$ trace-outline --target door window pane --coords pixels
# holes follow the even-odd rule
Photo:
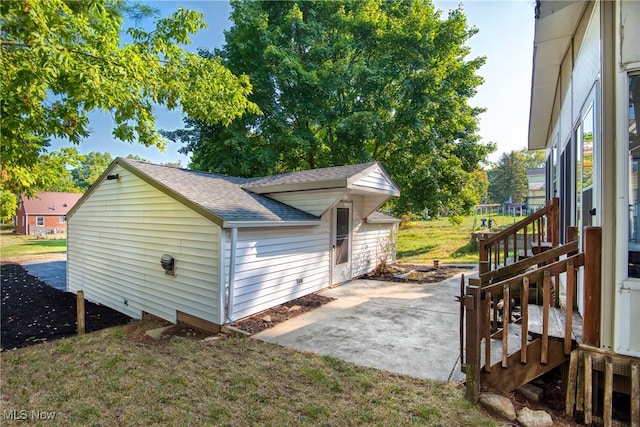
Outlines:
[[[336,264],[342,264],[348,262],[349,258],[349,208],[337,208],[336,211]]]
[[[628,271],[629,277],[640,278],[640,194],[639,175],[640,151],[640,133],[638,130],[638,117],[640,117],[640,75],[630,77],[629,83],[629,122],[628,126],[629,136],[629,236]]]

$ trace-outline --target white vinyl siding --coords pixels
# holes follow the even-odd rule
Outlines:
[[[375,170],[368,174],[354,183],[354,188],[359,187],[363,187],[367,189],[381,190],[387,193],[393,193],[397,192],[397,188],[393,184],[385,175],[381,170]]]
[[[573,109],[572,114],[572,125],[579,120],[583,109],[585,100],[587,99],[600,72],[600,8],[599,5],[594,8],[592,16],[587,28],[574,65],[572,80],[573,101],[572,105]]]
[[[368,202],[368,197],[354,196],[353,201],[354,212],[353,217],[352,254],[352,277],[357,277],[372,272],[383,259],[388,263],[394,262],[395,252],[395,246],[392,254],[384,254],[391,231],[395,229],[395,224],[368,224],[362,216],[363,208]]]
[[[640,31],[637,30],[640,28],[640,2],[636,1],[622,1],[620,4],[621,11],[620,12],[620,30],[619,34],[624,34],[620,41],[621,49],[621,63],[623,68],[640,66]]]
[[[387,265],[395,262],[395,248],[396,224],[370,224],[363,222],[358,226],[358,231],[353,237],[353,244],[352,248],[353,254],[352,268],[354,278],[369,273],[375,269],[377,265],[384,261]]]
[[[87,299],[98,302],[139,319],[144,311],[172,322],[176,322],[176,310],[216,323],[219,323],[219,250],[220,228],[185,206],[140,179],[119,166],[113,172],[119,174],[119,180],[104,180],[68,219],[68,291],[83,290]],[[159,262],[162,254],[170,254],[176,259],[176,277],[166,275]]]
[[[236,319],[248,316],[274,306],[325,288],[329,285],[329,232],[328,223],[324,222],[320,226],[271,229],[239,229],[236,247],[236,260],[232,319]],[[229,271],[229,259],[227,255],[226,260],[225,271]],[[225,240],[230,242],[230,235]]]

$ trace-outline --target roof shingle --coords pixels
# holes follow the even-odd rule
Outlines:
[[[318,217],[264,196],[249,192],[241,187],[252,179],[234,177],[152,164],[119,157],[118,161],[130,165],[164,187],[209,211],[225,221],[303,221],[318,220]]]

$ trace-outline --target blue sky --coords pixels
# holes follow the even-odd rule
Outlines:
[[[461,4],[470,25],[477,27],[479,31],[469,42],[472,57],[487,56],[486,65],[479,70],[485,81],[471,101],[472,106],[484,107],[488,110],[480,116],[480,133],[482,140],[495,142],[499,149],[489,159],[496,162],[501,153],[526,147],[527,141],[534,27],[534,0],[468,0],[464,1],[434,0],[435,5],[444,12]],[[179,161],[186,167],[189,159],[178,152],[178,144],[170,144],[164,154],[154,147],[148,148],[135,144],[129,144],[113,139],[111,135],[112,120],[109,114],[97,112],[91,114],[91,136],[79,145],[80,152],[85,154],[92,151],[108,152],[114,157],[135,154],[155,163],[162,163]],[[231,26],[229,19],[231,9],[228,1],[148,1],[149,4],[159,9],[162,16],[168,15],[181,6],[203,13],[209,28],[194,35],[190,49],[220,47],[224,42],[223,31]],[[182,127],[182,112],[156,108],[157,125],[159,129],[173,130]],[[60,143],[54,143],[54,148],[58,148]]]

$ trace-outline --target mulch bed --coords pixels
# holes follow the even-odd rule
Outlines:
[[[401,282],[410,282],[419,284],[426,283],[437,283],[448,279],[460,273],[469,272],[473,267],[461,266],[454,266],[442,265],[437,268],[422,264],[392,264],[387,267],[384,272],[379,274],[373,273],[363,276],[364,279]],[[399,278],[398,275],[412,271],[412,270],[420,272],[419,278]]]
[[[20,265],[11,263],[3,264],[1,266],[1,292],[0,321],[1,326],[0,341],[0,351],[24,347],[35,344],[74,335],[77,331],[76,312],[76,296],[71,293],[61,291],[49,286],[37,278],[27,273]],[[128,323],[131,318],[108,307],[85,301],[85,331],[89,332]]]
[[[315,294],[310,294],[275,307],[240,320],[232,325],[235,327],[251,334],[257,333],[274,326],[277,324],[312,310],[334,300],[335,299]]]

